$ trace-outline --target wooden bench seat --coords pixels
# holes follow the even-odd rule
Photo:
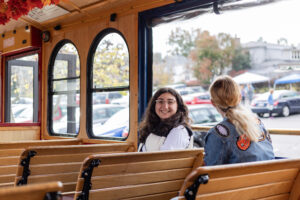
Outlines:
[[[0,191],[0,199],[3,200],[59,200],[61,195],[60,196],[60,191],[62,191],[63,186],[61,182],[48,182],[50,183],[45,183],[28,185],[24,186],[16,187],[11,187],[1,188]]]
[[[300,168],[300,159],[282,159],[280,160],[264,161],[238,164],[214,166],[200,167],[195,170],[188,175],[179,193],[179,197],[175,199],[186,199],[191,200],[195,199],[200,200],[222,200],[226,199],[235,200],[246,200],[250,199],[271,200],[300,200],[300,176],[299,172]]]
[[[196,167],[202,165],[203,159],[203,147],[202,149],[198,149],[175,151],[145,152],[119,153],[121,154],[93,155],[88,157],[82,166],[78,180],[76,190],[76,195],[73,199],[88,199],[92,200],[101,199],[109,200],[118,199],[147,200],[154,200],[169,199],[176,195],[186,176]],[[90,181],[91,179],[92,188],[89,190]]]
[[[104,144],[82,145],[55,146],[41,147],[30,147],[25,150],[22,154],[20,159],[20,163],[23,163],[19,165],[15,181],[15,185],[20,185],[44,182],[45,181],[61,181],[64,185],[63,192],[74,192],[80,168],[85,158],[92,154],[99,153],[117,153],[130,151],[134,151],[135,149],[133,145],[122,143],[116,143],[112,144]],[[30,170],[30,175],[28,174],[28,170]]]
[[[32,146],[38,146],[67,145],[78,145],[82,143],[82,139],[62,139],[58,140],[40,140],[28,141],[8,142],[4,142],[0,143],[0,187],[13,186],[16,175],[17,169],[18,166],[21,153],[25,150],[25,148]]]

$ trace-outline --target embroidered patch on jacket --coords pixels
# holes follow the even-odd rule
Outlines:
[[[241,150],[246,151],[250,146],[251,142],[250,139],[249,139],[244,135],[239,136],[237,139],[237,143],[236,141],[237,147]]]
[[[258,139],[259,143],[261,141],[264,141],[266,137],[265,132],[263,130],[262,133],[260,137]]]
[[[217,133],[223,137],[225,137],[229,136],[229,129],[225,126],[221,124],[217,124],[219,125],[216,125],[215,130],[216,128]]]

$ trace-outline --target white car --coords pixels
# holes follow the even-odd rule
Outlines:
[[[93,124],[93,132],[95,136],[112,137],[126,137],[128,136],[129,126],[129,108],[126,108],[121,110],[116,113],[103,124]]]

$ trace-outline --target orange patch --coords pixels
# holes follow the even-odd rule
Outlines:
[[[250,139],[249,139],[244,135],[240,135],[242,136],[239,136],[237,141],[236,143],[239,149],[243,150],[243,151],[247,150],[250,146],[251,142]]]

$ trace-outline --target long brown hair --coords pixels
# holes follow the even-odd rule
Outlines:
[[[152,133],[159,136],[167,136],[170,130],[180,125],[182,125],[188,128],[190,128],[190,123],[191,121],[189,117],[188,110],[188,109],[179,93],[175,90],[171,88],[159,88],[152,97],[149,102],[143,118],[139,126],[139,138],[140,142],[144,143],[149,134]],[[178,106],[177,108],[177,112],[169,118],[167,119],[161,120],[159,116],[156,114],[155,109],[155,104],[156,104],[155,100],[157,100],[160,95],[165,94],[163,93],[168,93],[175,97]]]
[[[261,132],[258,126],[258,121],[257,116],[248,109],[244,107],[240,104],[241,94],[240,89],[238,85],[231,77],[227,76],[220,76],[212,83],[209,89],[212,101],[215,106],[219,109],[225,113],[225,115],[229,120],[235,127],[238,133],[241,135],[245,134],[251,141],[257,141],[261,134]]]

